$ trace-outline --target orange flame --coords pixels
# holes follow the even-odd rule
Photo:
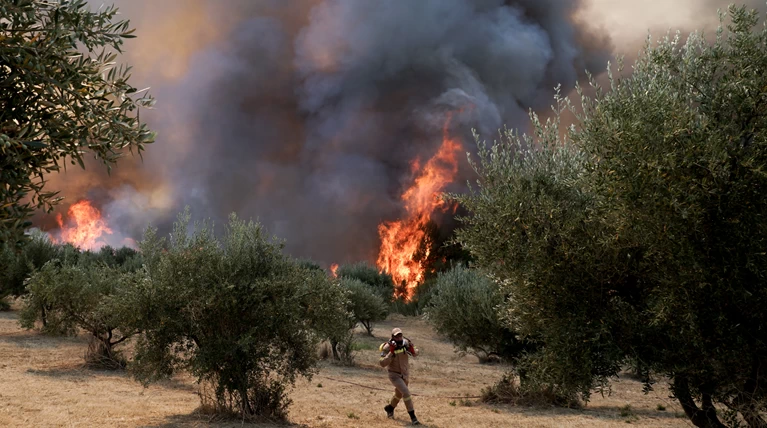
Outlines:
[[[338,277],[337,272],[339,266],[337,263],[333,263],[330,267],[330,271],[334,279]]]
[[[67,215],[68,220],[66,225],[61,213],[57,214],[56,219],[60,229],[59,239],[54,241],[61,243],[67,242],[84,250],[92,250],[100,247],[104,245],[103,241],[99,242],[102,238],[104,234],[111,234],[113,233],[106,223],[98,209],[92,206],[91,202],[87,200],[82,200],[69,207]]]
[[[406,218],[395,221],[381,223],[378,227],[381,243],[377,264],[379,270],[390,273],[396,285],[395,297],[403,297],[407,302],[411,300],[416,287],[424,280],[425,268],[415,257],[426,237],[425,226],[436,209],[444,206],[444,202],[438,196],[445,186],[453,181],[458,169],[456,156],[462,149],[461,143],[456,139],[450,137],[448,130],[452,115],[449,113],[443,128],[443,142],[437,153],[422,167],[417,159],[410,165],[417,174],[413,184],[400,196],[404,202],[407,213]],[[427,247],[422,259],[426,259],[431,251]]]

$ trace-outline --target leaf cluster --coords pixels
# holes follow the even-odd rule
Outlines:
[[[81,329],[89,333],[95,341],[100,342],[100,361],[112,368],[125,367],[125,360],[114,350],[115,346],[127,340],[138,332],[135,328],[129,327],[134,311],[132,296],[137,283],[142,279],[140,274],[123,272],[103,265],[85,264],[70,264],[54,259],[32,274],[27,283],[27,293],[20,315],[20,323],[22,327],[30,329],[35,327],[38,320],[43,322],[42,331],[48,333],[74,335]]]
[[[187,212],[180,216],[168,241],[160,240],[152,229],[148,231],[141,245],[147,271],[137,308],[137,328],[144,332],[137,344],[134,365],[136,377],[146,382],[165,377],[180,369],[186,369],[200,381],[212,385],[217,404],[247,417],[285,418],[288,403],[285,390],[300,376],[311,376],[317,365],[316,345],[324,338],[340,336],[349,329],[344,290],[321,270],[303,268],[296,261],[282,253],[282,243],[267,235],[261,225],[231,217],[220,239],[215,236],[211,223],[190,224]]]
[[[506,297],[497,284],[481,272],[460,266],[457,266],[450,270],[439,274],[431,294],[430,302],[426,309],[427,317],[438,333],[449,339],[460,351],[474,353],[482,363],[493,357],[512,361],[521,355],[527,345],[516,338],[516,332],[511,330],[499,313],[498,308],[505,304]]]
[[[347,311],[353,315],[353,324],[361,323],[364,327],[369,335],[372,335],[374,323],[385,320],[388,314],[388,307],[380,295],[375,292],[370,285],[358,280],[343,276],[340,280],[340,284],[343,289],[347,291],[347,296],[348,302]]]
[[[387,303],[392,301],[394,294],[394,283],[391,275],[385,272],[380,272],[376,267],[364,262],[357,262],[359,263],[341,265],[336,272],[339,278],[345,278],[354,279],[366,284],[370,287]]]
[[[576,108],[558,96],[552,119],[543,124],[532,114],[534,135],[521,136],[506,130],[492,147],[479,141],[479,157],[473,165],[480,179],[470,194],[452,196],[470,211],[457,238],[482,267],[499,280],[510,297],[500,312],[521,334],[537,338],[542,346],[530,362],[547,382],[566,392],[573,391],[587,399],[591,389],[606,385],[628,359],[639,362],[649,389],[658,373],[671,379],[672,390],[695,426],[722,426],[715,405],[736,413],[750,426],[763,426],[767,391],[762,386],[767,375],[767,320],[763,309],[767,303],[767,173],[767,27],[758,27],[757,13],[731,6],[728,25],[722,24],[712,44],[699,34],[692,34],[683,45],[677,36],[648,44],[629,76],[609,69],[607,88],[591,80],[592,96],[579,88],[582,103]],[[577,118],[573,127],[562,129],[559,118],[565,110],[572,110]]]
[[[127,150],[142,153],[145,144],[153,142],[155,136],[140,120],[138,113],[140,107],[150,107],[154,100],[142,90],[138,90],[129,84],[130,68],[115,63],[124,40],[133,36],[128,21],[115,20],[118,9],[111,5],[92,12],[87,0],[50,1],[38,0],[13,0],[0,3],[0,243],[8,242],[13,246],[20,245],[24,238],[24,230],[30,226],[29,218],[36,209],[52,210],[59,199],[56,192],[46,189],[47,174],[59,171],[67,162],[84,168],[84,155],[89,153],[109,167]]]

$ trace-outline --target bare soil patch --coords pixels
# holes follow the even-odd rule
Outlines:
[[[586,408],[578,410],[545,407],[535,408],[482,404],[476,399],[453,398],[479,395],[482,389],[498,380],[506,368],[502,365],[480,365],[475,357],[457,355],[450,344],[438,337],[430,326],[420,319],[395,315],[375,327],[374,337],[369,337],[361,330],[357,333],[360,344],[356,368],[325,364],[313,379],[300,381],[291,394],[290,421],[292,425],[312,427],[385,427],[410,425],[404,406],[397,407],[395,422],[386,419],[383,408],[392,395],[393,389],[378,364],[377,346],[384,341],[394,326],[403,328],[405,335],[414,341],[422,355],[412,362],[411,388],[418,418],[428,427],[610,427],[632,425],[646,427],[690,427],[676,401],[669,398],[666,386],[658,385],[655,391],[645,395],[639,382],[626,378],[616,379],[610,396],[595,395]],[[15,312],[1,312],[0,317],[0,376],[3,386],[0,390],[0,426],[115,426],[119,427],[242,426],[241,421],[217,421],[196,412],[199,402],[196,383],[190,377],[180,376],[171,381],[144,388],[123,372],[97,371],[83,368],[83,355],[87,347],[87,337],[65,338],[51,337],[20,329]],[[264,427],[281,425],[257,424]]]

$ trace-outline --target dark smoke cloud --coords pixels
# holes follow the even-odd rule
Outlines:
[[[85,179],[83,188],[107,187],[102,204],[126,234],[136,236],[148,220],[166,229],[178,210],[189,204],[196,216],[212,217],[221,223],[230,212],[259,219],[275,234],[286,239],[288,252],[327,263],[376,258],[378,242],[377,224],[402,215],[400,195],[411,181],[410,163],[417,158],[424,161],[437,151],[448,112],[453,112],[450,133],[461,138],[467,151],[474,147],[467,134],[472,127],[489,136],[503,126],[524,126],[528,110],[548,107],[556,84],[569,88],[589,70],[600,71],[613,51],[607,38],[574,18],[582,2],[570,0],[392,0],[387,2],[350,0],[270,1],[265,2],[197,0],[190,3],[167,2],[159,19],[146,18],[153,26],[172,25],[174,13],[193,8],[206,17],[192,42],[197,44],[179,76],[163,68],[163,59],[170,61],[178,48],[145,65],[137,55],[126,58],[138,68],[139,80],[152,85],[159,104],[149,121],[161,133],[157,144],[145,156],[145,162],[121,166],[134,185],[126,187],[123,181]],[[154,52],[170,41],[168,34],[147,25]],[[148,1],[124,1],[126,16],[147,14]],[[464,156],[454,190],[460,190],[468,176]],[[159,206],[146,195],[164,186]],[[143,26],[134,18],[140,37]]]
[[[231,211],[259,217],[276,235],[287,238],[289,252],[327,262],[374,258],[377,250],[377,224],[402,214],[398,196],[410,182],[409,163],[415,158],[427,159],[441,144],[441,130],[448,112],[463,110],[452,124],[453,132],[464,136],[472,125],[489,135],[505,124],[522,125],[528,108],[548,105],[555,83],[573,85],[586,64],[604,63],[609,51],[606,45],[583,47],[584,33],[570,19],[579,4],[571,1],[507,1],[425,0],[414,2],[323,1],[307,11],[307,23],[295,31],[275,16],[251,16],[239,23],[220,44],[199,55],[191,67],[195,71],[178,87],[199,89],[195,153],[176,178],[191,190],[184,203],[191,203],[195,212],[219,218]]]

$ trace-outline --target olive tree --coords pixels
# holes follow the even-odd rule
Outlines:
[[[78,249],[69,244],[58,245],[51,242],[47,234],[33,229],[25,246],[21,249],[8,245],[0,245],[0,306],[9,306],[3,299],[10,296],[17,297],[27,294],[26,280],[36,271],[42,268],[48,261],[57,259],[64,263],[72,264],[77,263],[80,253]],[[44,327],[46,322],[44,305],[41,309],[41,317]]]
[[[358,280],[349,278],[342,278],[340,281],[341,287],[347,291],[348,304],[347,309],[349,313],[353,315],[352,321],[354,324],[361,323],[366,330],[368,334],[372,336],[372,331],[375,323],[386,319],[388,312],[387,306],[382,298],[372,290],[370,286]]]
[[[145,382],[168,376],[180,369],[186,369],[201,382],[211,385],[214,392],[213,400],[218,411],[236,413],[245,418],[257,417],[284,418],[290,401],[286,392],[299,376],[311,376],[317,366],[318,358],[316,347],[321,340],[339,335],[348,330],[345,292],[321,270],[304,268],[282,252],[283,244],[268,235],[260,224],[231,217],[220,239],[215,236],[210,223],[199,223],[190,228],[188,211],[175,224],[169,241],[160,240],[150,229],[141,244],[147,276],[138,293],[136,311],[137,329],[144,331],[137,343],[133,366],[135,375]]]
[[[593,82],[594,96],[582,92],[573,127],[562,130],[558,117],[570,103],[558,98],[555,118],[543,125],[533,115],[534,135],[523,137],[508,131],[491,148],[480,142],[478,160],[474,165],[480,179],[471,194],[455,197],[470,211],[457,238],[475,256],[478,264],[501,280],[510,298],[501,312],[520,333],[537,337],[541,348],[534,356],[539,376],[566,392],[577,392],[585,399],[593,387],[609,382],[628,358],[640,362],[648,389],[659,375],[669,379],[671,390],[694,425],[701,427],[738,426],[765,427],[767,366],[767,253],[767,33],[756,13],[734,7],[729,9],[730,21],[719,29],[713,42],[693,33],[684,44],[671,36],[647,46],[629,76],[609,73],[609,86],[604,88]]]
[[[140,276],[124,273],[106,266],[62,264],[58,259],[54,259],[32,274],[27,283],[28,294],[24,297],[24,304],[20,314],[20,324],[27,329],[34,328],[37,321],[44,317],[43,331],[74,335],[82,328],[94,338],[86,355],[86,363],[99,368],[125,368],[126,361],[115,347],[124,342],[137,333],[133,327],[129,327],[131,316],[135,308],[129,303],[132,290],[140,280]]]
[[[394,283],[391,275],[385,272],[380,272],[376,267],[364,262],[357,262],[359,263],[341,265],[336,272],[339,278],[347,278],[359,280],[370,287],[387,303],[392,301],[394,294]]]
[[[83,157],[88,153],[109,166],[126,150],[141,152],[145,144],[153,142],[154,136],[139,120],[138,108],[152,105],[152,99],[129,84],[130,67],[116,66],[115,61],[125,39],[133,36],[127,21],[115,20],[117,9],[113,6],[91,11],[87,0],[55,1],[31,0],[3,1],[0,7],[0,168],[0,244],[6,242],[15,247],[25,239],[24,230],[30,226],[29,217],[39,208],[50,211],[58,200],[57,193],[46,188],[46,175],[61,169],[68,162],[84,167]]]
[[[450,270],[439,274],[432,290],[430,302],[426,310],[427,318],[438,333],[448,338],[460,351],[473,353],[482,362],[486,362],[492,357],[504,359],[511,361],[520,355],[525,349],[524,344],[516,338],[516,333],[511,330],[499,314],[498,308],[505,303],[505,295],[498,285],[485,275],[478,271],[458,266]]]

